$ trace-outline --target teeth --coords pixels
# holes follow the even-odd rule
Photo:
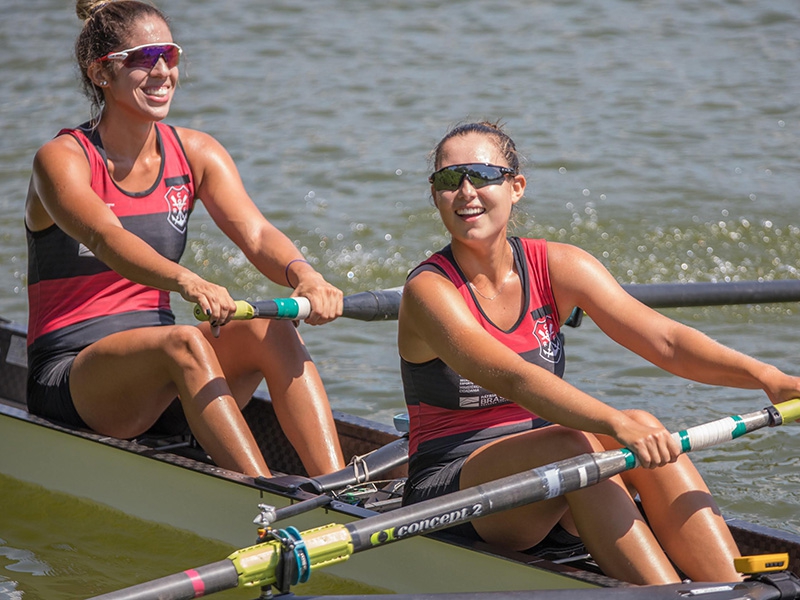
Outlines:
[[[478,207],[474,208],[465,208],[457,210],[456,214],[460,216],[472,216],[483,213],[485,209]]]
[[[166,96],[168,92],[167,88],[163,87],[156,88],[149,88],[144,91],[150,95],[162,97]]]

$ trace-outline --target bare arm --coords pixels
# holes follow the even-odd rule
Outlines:
[[[293,294],[310,298],[313,313],[306,321],[311,324],[319,324],[330,321],[342,313],[342,292],[327,282],[313,267],[302,260],[303,256],[289,238],[268,221],[258,209],[246,191],[234,162],[226,150],[212,137],[200,132],[179,128],[179,133],[192,166],[197,186],[197,194],[220,229],[237,245],[256,268],[275,283],[296,288]]]
[[[180,293],[186,300],[199,303],[207,309],[214,302],[219,310],[235,311],[232,301],[223,288],[209,283],[185,268],[162,256],[140,238],[124,229],[118,219],[91,187],[91,173],[83,151],[74,139],[65,135],[50,141],[39,150],[34,159],[31,183],[26,204],[26,221],[32,230],[41,230],[55,223],[66,233],[87,247],[100,260],[123,277],[151,287]]]
[[[677,446],[664,428],[651,428],[640,425],[621,412],[591,397],[555,375],[526,361],[486,332],[474,318],[460,294],[446,278],[433,270],[423,270],[408,280],[403,294],[399,318],[398,342],[401,357],[412,362],[423,362],[438,357],[462,376],[526,408],[545,419],[579,430],[610,435],[635,452],[644,466],[652,466],[673,460],[677,455]]]
[[[776,368],[718,343],[699,331],[670,319],[641,303],[624,291],[600,262],[584,251],[569,245],[548,243],[548,260],[553,284],[560,315],[568,315],[574,306],[580,306],[605,333],[618,343],[670,373],[705,384],[752,389],[763,389],[774,403],[800,396],[800,379],[785,374]]]

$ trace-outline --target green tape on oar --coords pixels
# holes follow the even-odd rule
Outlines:
[[[245,301],[236,301],[236,310],[233,316],[233,319],[242,320],[252,319],[256,316],[255,311],[252,305]],[[202,321],[208,321],[209,317],[199,305],[194,305],[194,315],[197,320]]]
[[[794,399],[775,405],[775,408],[780,414],[784,423],[800,420],[800,399]]]

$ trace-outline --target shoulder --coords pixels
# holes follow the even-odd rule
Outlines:
[[[198,151],[203,151],[223,147],[211,134],[198,130],[189,128],[173,126],[172,128],[181,142],[187,150]]]
[[[198,188],[205,183],[217,180],[222,176],[227,183],[238,179],[238,171],[232,158],[222,144],[211,135],[198,130],[180,127],[175,127],[174,129],[191,167]],[[210,201],[210,195],[206,189],[203,193],[197,193],[206,200]]]
[[[598,269],[605,270],[601,263],[592,255],[586,251],[574,245],[557,242],[553,242],[547,241],[546,245],[548,266],[550,270],[551,276],[558,276],[562,271],[566,276],[571,276],[585,269],[590,272]]]
[[[71,172],[80,171],[84,169],[88,172],[89,166],[85,150],[77,139],[72,135],[65,134],[55,137],[44,144],[35,152],[33,163],[34,173],[40,175],[49,172],[67,170]]]

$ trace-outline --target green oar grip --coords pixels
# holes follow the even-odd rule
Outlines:
[[[256,315],[252,305],[245,301],[236,301],[236,310],[232,318],[236,320],[245,320],[254,318]],[[194,315],[197,320],[202,321],[208,321],[209,317],[202,309],[199,304],[194,306]]]
[[[794,399],[774,405],[774,407],[780,414],[784,423],[800,420],[800,399]]]
[[[280,541],[274,540],[236,551],[227,558],[234,564],[239,575],[239,586],[249,587],[271,585],[277,583],[282,553],[282,547]],[[346,561],[353,552],[350,534],[342,524],[332,524],[305,531],[299,534],[305,549],[308,563],[304,565],[308,571]],[[293,585],[298,582],[287,582]],[[305,573],[304,581],[309,573]]]

